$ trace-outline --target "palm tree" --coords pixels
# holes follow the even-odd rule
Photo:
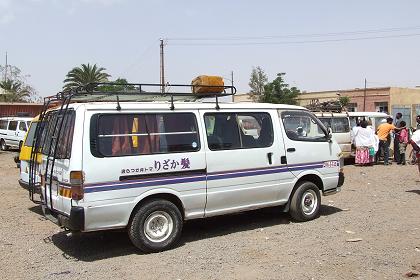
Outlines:
[[[19,81],[8,79],[5,80],[0,82],[0,88],[3,89],[4,93],[0,95],[0,101],[7,102],[19,102],[26,101],[26,99],[30,97],[32,93],[31,87],[28,86]]]
[[[67,73],[66,78],[63,82],[65,83],[63,87],[65,91],[73,87],[83,86],[90,83],[99,82],[104,82],[108,81],[108,77],[110,77],[110,75],[103,71],[107,70],[102,67],[97,67],[96,63],[93,66],[89,64],[82,64],[81,67],[76,67]]]

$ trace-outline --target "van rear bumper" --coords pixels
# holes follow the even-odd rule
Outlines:
[[[48,219],[59,226],[74,231],[84,231],[84,226],[85,221],[84,208],[82,207],[72,207],[69,215],[62,214],[50,209],[43,205],[42,207],[44,215]]]

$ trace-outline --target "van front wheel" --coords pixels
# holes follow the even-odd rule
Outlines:
[[[317,186],[311,182],[307,181],[299,184],[297,188],[292,197],[290,205],[290,214],[293,219],[299,222],[309,221],[315,218],[319,215],[319,210],[321,202],[320,192]]]
[[[155,199],[147,202],[139,208],[133,217],[129,225],[128,232],[130,239],[135,246],[144,252],[159,252],[170,248],[175,245],[181,235],[183,223],[181,214],[179,210],[172,202],[161,199]]]

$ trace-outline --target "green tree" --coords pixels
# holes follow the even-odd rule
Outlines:
[[[79,67],[75,67],[67,73],[66,78],[63,82],[65,83],[63,87],[65,91],[71,88],[80,86],[84,86],[90,83],[99,82],[107,82],[110,75],[104,71],[107,70],[103,67],[99,67],[95,64],[93,65],[87,64],[83,64]]]
[[[114,81],[111,81],[109,82],[114,84],[112,85],[105,85],[99,86],[97,90],[105,92],[111,92],[124,91],[135,90],[135,87],[132,85],[125,85],[128,83],[126,79],[122,78],[119,78]]]
[[[7,80],[0,82],[0,88],[3,89],[3,94],[0,95],[0,100],[4,102],[26,102],[30,99],[31,95],[31,88],[28,86],[23,84],[19,81],[16,81],[8,79]]]
[[[248,85],[251,88],[250,93],[251,98],[254,102],[258,102],[264,94],[264,88],[267,83],[268,79],[267,76],[264,71],[260,66],[256,66],[258,67],[253,67],[251,74],[250,80]]]
[[[26,83],[26,78],[30,76],[26,75],[23,75],[21,71],[17,66],[7,65],[7,69],[5,66],[0,66],[0,74],[2,77],[5,76],[4,80],[0,82],[0,102],[31,102],[38,99],[36,92],[33,87],[32,87]],[[6,69],[8,74],[6,76]]]
[[[351,100],[349,96],[340,96],[338,99],[339,102],[342,107],[346,107],[350,102],[350,100]]]
[[[281,104],[287,104],[296,105],[297,103],[296,97],[300,94],[300,90],[295,87],[289,87],[289,84],[285,83],[284,79],[285,73],[278,73],[276,79],[264,86],[264,94],[260,100],[261,102]]]

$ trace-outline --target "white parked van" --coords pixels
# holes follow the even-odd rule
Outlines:
[[[24,139],[25,135],[28,130],[32,118],[28,117],[2,117],[0,120],[0,148],[4,151],[10,148],[15,148],[20,149]]]
[[[359,122],[363,120],[369,121],[372,123],[372,127],[376,130],[378,126],[382,123],[386,122],[386,118],[391,117],[389,114],[381,112],[348,112],[350,123],[351,128],[353,128]]]
[[[278,205],[282,205],[296,221],[305,221],[317,218],[322,196],[337,193],[344,181],[339,155],[340,147],[331,137],[326,128],[313,114],[304,108],[296,106],[253,103],[227,103],[196,101],[172,101],[180,98],[175,94],[167,94],[166,102],[157,93],[154,101],[142,102],[141,96],[104,93],[71,92],[58,97],[65,99],[62,109],[49,111],[39,118],[46,123],[44,131],[38,131],[35,140],[43,153],[41,166],[32,166],[31,177],[39,167],[42,172],[41,185],[44,214],[57,224],[70,230],[86,232],[99,230],[125,228],[133,244],[145,252],[154,252],[167,249],[175,245],[181,234],[184,221]],[[142,85],[134,85],[139,88],[142,93]]]
[[[347,158],[350,157],[352,148],[351,147],[351,131],[350,122],[349,118],[348,113],[321,112],[314,113],[327,128],[331,129],[332,134],[338,143],[341,149],[343,158]]]

